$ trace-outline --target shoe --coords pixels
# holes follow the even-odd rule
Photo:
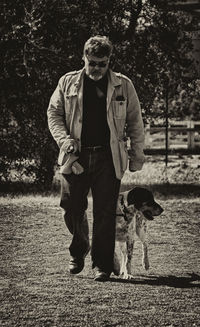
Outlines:
[[[95,270],[95,275],[94,280],[97,281],[101,281],[103,282],[109,280],[110,274],[106,272],[105,272],[100,269],[96,267]]]
[[[83,256],[84,257],[73,257],[72,255],[69,263],[69,272],[72,274],[77,274],[81,272],[83,270],[84,266],[84,262],[85,258],[89,252],[90,250],[90,246],[88,246],[88,248],[86,252]]]
[[[84,258],[71,257],[69,264],[69,270],[71,274],[77,274],[79,273],[83,270],[84,266]]]

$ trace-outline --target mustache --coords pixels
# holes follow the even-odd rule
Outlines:
[[[98,80],[102,78],[103,77],[102,74],[90,74],[89,77],[93,79]]]
[[[101,74],[101,71],[94,71],[90,74]]]

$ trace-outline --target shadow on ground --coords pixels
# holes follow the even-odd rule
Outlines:
[[[143,184],[138,185],[128,184],[121,184],[121,192],[128,190],[136,186],[144,187],[150,189],[154,193],[159,194],[164,197],[175,196],[187,196],[200,197],[200,184],[174,183],[164,183],[160,184],[153,184],[149,185]],[[6,182],[1,184],[0,195],[3,196],[8,195],[14,196],[22,194],[32,194],[51,195],[52,193],[55,195],[59,195],[60,187],[59,183],[55,185],[48,189],[45,189],[40,186],[33,183],[21,182]]]
[[[182,276],[180,277],[171,275],[167,276],[157,276],[153,275],[145,276],[140,276],[140,278],[136,278],[127,280],[119,278],[111,278],[110,281],[117,283],[125,283],[146,285],[157,286],[166,286],[176,288],[200,288],[200,276],[194,273],[190,273],[188,277],[184,277]]]

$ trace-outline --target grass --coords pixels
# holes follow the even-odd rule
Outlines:
[[[168,165],[166,168],[163,156],[153,155],[155,156],[146,156],[146,161],[142,170],[134,173],[131,173],[127,170],[122,180],[121,189],[122,191],[130,188],[136,185],[145,186],[151,189],[156,195],[165,197],[192,196],[200,196],[200,190],[199,184],[200,178],[200,155],[170,155]],[[59,194],[59,171],[57,170],[55,174],[51,190],[43,190],[38,188],[38,186],[31,183],[26,180],[26,182],[22,179],[12,182],[2,183],[1,188],[0,195],[7,196],[25,195],[29,194],[30,195],[41,194],[44,196],[55,195]]]
[[[99,283],[94,281],[91,266],[90,255],[87,256],[84,270],[79,275],[73,276],[68,274],[69,247],[71,236],[65,227],[59,206],[59,197],[56,192],[50,195],[40,194],[18,194],[4,192],[0,200],[1,258],[0,278],[1,291],[0,324],[3,327],[110,327],[115,326],[158,327],[199,327],[199,313],[200,301],[199,294],[200,280],[199,271],[200,267],[199,254],[200,234],[199,187],[197,178],[199,173],[197,157],[189,163],[185,158],[170,161],[167,173],[168,180],[162,179],[165,169],[164,162],[157,160],[153,163],[151,159],[146,162],[143,171],[133,174],[126,173],[123,180],[122,188],[127,188],[131,185],[146,185],[155,190],[155,194],[158,201],[164,208],[164,213],[148,224],[150,268],[148,272],[144,271],[141,264],[141,246],[139,242],[136,243],[134,268],[134,280],[126,281],[114,276],[107,283]],[[88,211],[90,231],[92,227],[92,202],[90,197]],[[178,193],[173,192],[171,185],[177,186]],[[187,195],[187,189],[191,186],[191,193]]]

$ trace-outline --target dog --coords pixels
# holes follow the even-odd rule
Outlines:
[[[114,259],[114,269],[113,271],[115,275],[120,276],[124,279],[129,279],[133,278],[132,273],[133,250],[134,248],[135,236],[137,235],[142,243],[143,251],[143,258],[142,262],[145,269],[148,270],[149,268],[148,251],[148,247],[146,238],[147,228],[147,220],[153,220],[153,217],[160,215],[163,211],[163,209],[154,199],[152,192],[144,188],[139,187],[135,187],[129,191],[125,192],[119,194],[117,207],[116,220],[115,246]]]

